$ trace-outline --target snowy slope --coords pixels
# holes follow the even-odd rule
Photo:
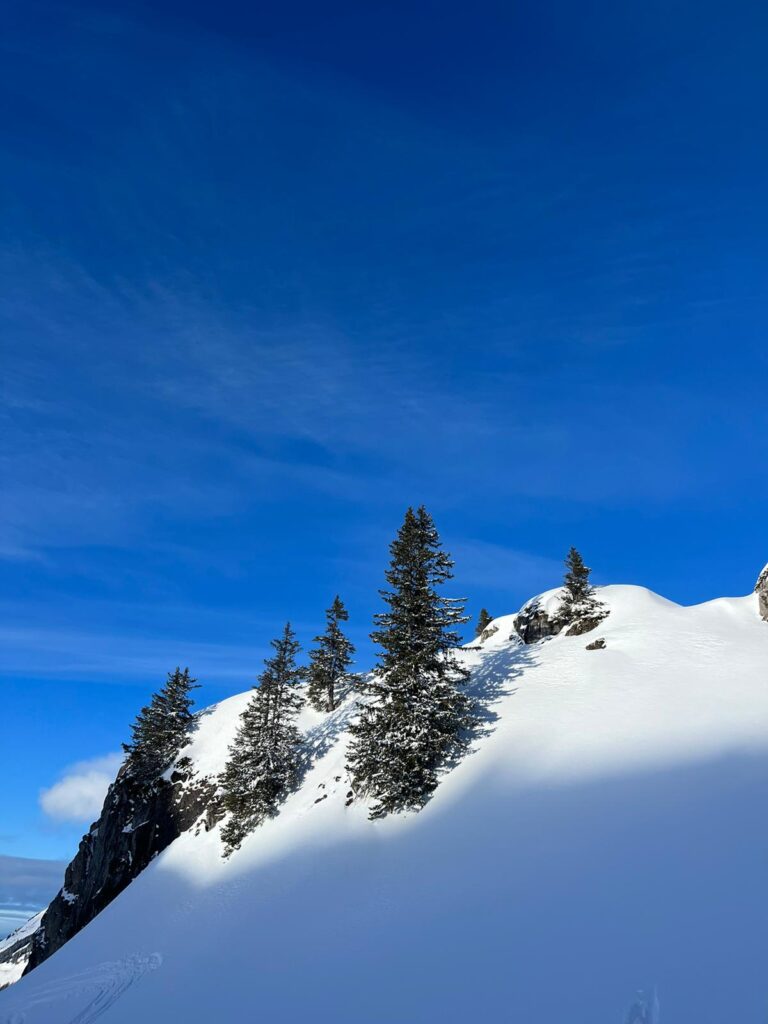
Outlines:
[[[327,718],[305,711],[303,723],[316,759],[300,790],[225,864],[216,832],[182,835],[90,925],[32,974],[0,995],[1,1024],[120,1024],[169,1021],[369,1022],[508,1021],[523,1024],[621,1024],[638,988],[657,989],[665,1024],[762,1024],[768,997],[763,948],[768,888],[768,626],[759,618],[756,595],[683,608],[637,587],[607,587],[600,592],[611,613],[593,635],[556,638],[526,647],[511,639],[513,616],[494,620],[498,629],[487,641],[460,654],[472,671],[471,687],[484,712],[484,734],[422,812],[369,823],[364,806],[345,807],[344,750],[351,703]],[[218,773],[248,693],[204,712],[189,752],[201,773]],[[606,650],[584,649],[597,635],[606,638]]]
[[[13,951],[13,958],[5,962],[0,962],[0,989],[16,982],[22,975],[28,956],[25,949],[24,955],[15,952],[38,927],[45,911],[39,911],[8,936],[0,941],[0,955],[7,951]]]

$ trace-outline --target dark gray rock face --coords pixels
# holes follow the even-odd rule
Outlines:
[[[755,592],[758,596],[758,602],[760,615],[764,620],[768,621],[768,565],[765,566],[758,578],[755,588]]]
[[[548,637],[557,635],[567,623],[567,619],[560,614],[552,616],[544,609],[538,600],[534,599],[526,604],[514,620],[515,628],[523,643],[531,644]]]
[[[590,651],[597,650],[601,650],[606,648],[606,642],[604,638],[599,638],[586,645],[586,650]]]
[[[65,872],[64,886],[45,912],[39,929],[32,937],[31,954],[25,972],[29,972],[50,956],[97,915],[169,844],[205,816],[200,826],[208,828],[216,818],[216,785],[208,779],[197,780],[181,761],[169,780],[159,779],[150,784],[140,783],[121,769],[108,792],[101,815],[81,841],[77,853]]]
[[[566,636],[577,636],[592,631],[605,619],[609,610],[599,603],[595,604],[588,614],[572,615],[559,606],[554,614],[546,610],[539,599],[534,599],[526,604],[514,620],[515,628],[523,643],[530,644],[558,634],[567,626]]]

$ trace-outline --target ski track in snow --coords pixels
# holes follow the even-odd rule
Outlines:
[[[41,986],[27,999],[21,999],[18,1008],[0,1017],[0,1024],[29,1024],[42,1018],[33,1012],[40,1007],[47,1007],[65,1000],[78,1000],[84,996],[89,999],[87,1004],[70,1017],[60,1018],[63,1024],[91,1024],[116,1002],[125,991],[143,977],[147,972],[156,970],[162,965],[162,956],[158,952],[147,955],[136,954],[121,960],[102,963],[91,969],[50,982]]]

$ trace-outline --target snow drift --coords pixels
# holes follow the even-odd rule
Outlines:
[[[92,922],[47,961],[0,996],[2,1024],[131,1024],[156,1021],[387,1022],[519,1021],[528,1024],[621,1024],[638,989],[656,990],[666,1024],[762,1023],[768,995],[763,946],[768,870],[768,625],[760,618],[757,595],[683,608],[635,586],[600,590],[611,613],[593,634],[520,644],[511,616],[496,619],[483,642],[468,645],[460,656],[472,673],[470,687],[482,713],[482,734],[422,812],[369,822],[364,805],[346,806],[345,750],[352,700],[327,717],[306,710],[301,721],[313,759],[301,788],[225,862],[218,831],[189,830],[173,843]],[[248,693],[203,712],[187,754],[201,777],[219,773]],[[585,649],[599,635],[606,649]]]

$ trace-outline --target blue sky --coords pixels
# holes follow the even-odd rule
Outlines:
[[[269,641],[288,616],[308,642],[336,591],[348,604],[362,666],[371,663],[366,639],[392,536],[408,503],[427,503],[457,563],[455,592],[501,613],[558,581],[566,548],[579,545],[600,582],[639,582],[685,603],[748,590],[765,561],[768,212],[765,43],[768,15],[763,5],[494,3],[80,4],[10,4],[2,39],[1,291],[0,679],[3,729],[0,857],[69,857],[87,818],[88,794],[108,768],[136,710],[176,663],[191,666],[205,704],[251,685]]]

